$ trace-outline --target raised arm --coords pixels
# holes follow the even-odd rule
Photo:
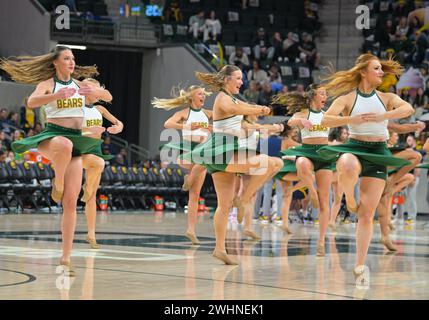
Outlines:
[[[401,124],[390,121],[389,121],[388,125],[388,129],[399,134],[409,133],[418,131],[422,131],[425,127],[425,123],[420,121],[418,121],[415,123],[413,123]]]
[[[50,91],[53,86],[49,80],[41,82],[37,85],[35,90],[29,97],[27,102],[28,108],[33,109],[45,105],[53,101],[60,99],[65,99],[70,97],[74,94],[76,90],[71,88],[64,88],[59,90],[55,93],[51,93]]]
[[[110,127],[106,130],[110,133],[115,134],[122,132],[123,128],[124,127],[122,122],[114,116],[105,108],[103,106],[97,105],[96,107],[100,112],[104,118],[105,118],[113,124],[114,125]]]
[[[407,102],[402,99],[397,95],[392,93],[387,93],[388,98],[388,103],[387,107],[389,111],[385,113],[385,119],[399,119],[408,117],[412,115],[415,111],[413,107]]]
[[[270,107],[249,104],[237,99],[235,104],[232,100],[230,96],[225,95],[220,97],[218,102],[221,110],[225,113],[235,115],[268,115],[271,111]]]
[[[175,129],[182,130],[186,127],[185,126],[183,123],[186,118],[185,113],[188,110],[184,109],[177,112],[171,117],[165,121],[164,126],[167,129]]]

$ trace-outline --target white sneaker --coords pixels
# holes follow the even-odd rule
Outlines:
[[[369,289],[370,283],[370,271],[368,267],[364,265],[360,265],[362,266],[357,266],[353,271],[354,276],[355,280],[356,288],[365,290]]]

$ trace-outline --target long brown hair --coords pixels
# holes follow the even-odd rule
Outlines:
[[[324,78],[323,81],[327,83],[323,85],[329,96],[335,98],[348,93],[357,88],[362,79],[361,72],[364,71],[372,60],[378,60],[380,63],[385,74],[391,74],[399,77],[404,71],[404,69],[397,61],[393,60],[393,56],[391,56],[386,60],[381,60],[376,56],[369,53],[360,55],[356,60],[354,67],[348,70],[335,72],[331,69],[331,74]]]
[[[198,89],[202,89],[205,95],[207,96],[211,95],[211,92],[206,91],[204,87],[196,85],[193,85],[186,89],[181,89],[178,87],[174,87],[171,92],[172,98],[167,99],[157,98],[156,97],[151,101],[152,105],[156,108],[160,108],[162,109],[169,110],[180,107],[191,107],[191,96],[193,92]]]
[[[304,109],[310,108],[310,104],[315,96],[317,91],[321,85],[315,84],[310,85],[305,93],[295,92],[281,93],[273,96],[272,101],[273,104],[277,104],[279,105],[286,106],[288,114],[294,114]]]
[[[72,50],[65,46],[56,46],[50,53],[37,56],[24,56],[12,57],[5,59],[4,58],[0,59],[0,68],[9,74],[14,81],[21,83],[32,84],[36,84],[49,79],[56,75],[56,70],[53,63],[64,50]],[[95,65],[91,66],[81,66],[75,65],[75,68],[72,77],[77,79],[82,78],[87,78],[95,76],[99,74]]]
[[[226,65],[217,72],[215,73],[206,73],[196,72],[195,74],[197,78],[198,79],[203,83],[209,86],[212,90],[216,91],[220,91],[224,86],[226,78],[232,75],[233,72],[240,70],[241,69],[236,66],[232,65]]]

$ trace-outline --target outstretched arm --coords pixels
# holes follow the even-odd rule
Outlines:
[[[114,116],[105,108],[102,106],[98,105],[95,107],[99,110],[103,117],[110,121],[110,122],[114,125],[106,129],[109,133],[116,134],[122,132],[123,128],[124,127],[122,122]]]

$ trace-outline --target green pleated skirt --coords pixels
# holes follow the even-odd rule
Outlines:
[[[198,145],[191,151],[183,154],[183,159],[195,163],[199,164],[207,168],[207,170],[210,174],[217,172],[224,172],[231,160],[235,152],[239,151],[242,152],[248,152],[253,155],[256,154],[256,150],[245,147],[240,147],[238,140],[238,137],[232,135],[220,133],[213,133],[208,139],[208,140]]]
[[[114,156],[112,155],[107,155],[102,153],[101,144],[102,146],[102,140],[99,140],[99,143],[91,149],[86,152],[82,152],[82,154],[92,154],[101,158],[105,160],[110,160],[114,158]]]
[[[410,164],[410,162],[400,158],[394,157],[385,142],[367,142],[350,139],[345,143],[340,145],[322,147],[317,152],[323,159],[336,161],[342,154],[349,153],[355,155],[359,160],[362,166],[361,176],[368,177],[373,177],[383,179],[387,179],[387,167],[401,167]]]
[[[68,128],[53,124],[47,122],[45,129],[41,133],[31,137],[26,138],[13,142],[11,146],[13,152],[21,154],[31,149],[37,148],[40,143],[46,140],[53,138],[57,136],[61,136],[66,138],[70,140],[73,144],[72,157],[80,156],[86,153],[90,153],[90,151],[99,146],[101,152],[101,144],[102,140],[83,136],[81,130]]]
[[[317,152],[321,148],[327,146],[325,145],[302,144],[301,146],[296,146],[280,152],[283,155],[301,157],[307,158],[312,161],[314,167],[314,171],[325,170],[335,170],[335,161],[331,160],[327,160],[320,156]]]
[[[274,177],[274,179],[278,179],[281,180],[286,174],[291,173],[296,173],[297,171],[296,166],[294,161],[288,160],[283,160],[284,164],[283,166]]]

